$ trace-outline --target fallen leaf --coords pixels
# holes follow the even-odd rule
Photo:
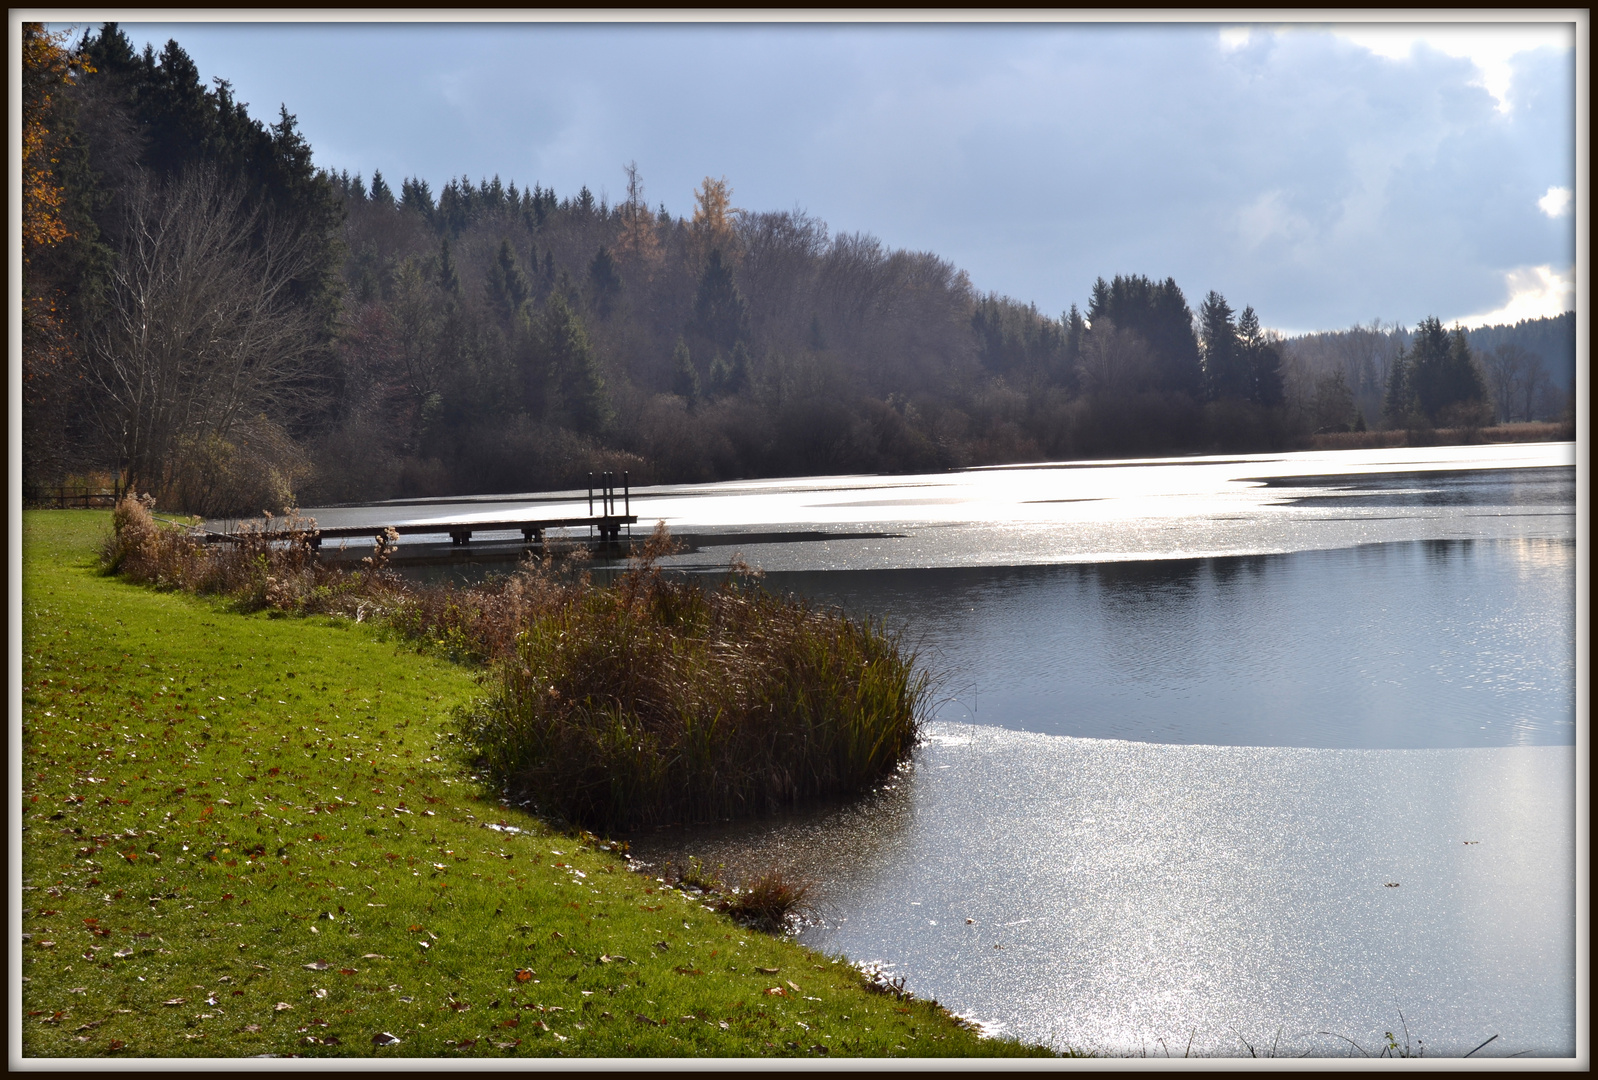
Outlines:
[[[313,991],[314,996],[319,999],[326,999],[328,992],[326,989],[318,988]]]
[[[273,1007],[275,1012],[278,1012],[290,1010],[294,1007],[290,1004],[285,1002],[278,1002]]]
[[[257,1033],[261,1030],[261,1026],[257,1024],[249,1024],[241,1028],[241,1031],[249,1033]]]
[[[778,967],[767,968],[758,966],[754,969],[762,974],[773,975],[780,973],[780,968]]]
[[[529,969],[517,969],[514,974],[516,982],[526,982],[533,978],[535,973]]]
[[[187,999],[182,997],[179,997],[167,1000],[162,1003],[164,1006],[171,1007],[181,1006],[187,1002]]]
[[[321,971],[326,970],[331,966],[328,962],[319,960],[302,966],[308,970]]]
[[[383,1047],[398,1044],[401,1040],[392,1034],[387,1032],[381,1032],[373,1036],[372,1042],[374,1046]]]

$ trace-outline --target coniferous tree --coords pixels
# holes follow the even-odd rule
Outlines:
[[[507,326],[531,295],[531,286],[520,268],[514,251],[508,239],[502,239],[494,262],[490,264],[487,282],[489,302],[502,321]]]
[[[370,200],[374,205],[385,208],[392,208],[395,204],[394,195],[384,180],[380,170],[374,170],[370,193]]]
[[[1427,317],[1417,327],[1409,350],[1406,375],[1409,405],[1432,422],[1454,423],[1462,421],[1486,404],[1488,396],[1485,380],[1469,347],[1464,331],[1457,327],[1453,332],[1445,331],[1437,317]]]
[[[596,310],[602,320],[609,318],[615,299],[622,287],[622,281],[613,258],[605,245],[600,245],[589,267],[588,273],[589,281],[594,293]]]
[[[1249,399],[1257,404],[1268,407],[1277,407],[1285,397],[1281,374],[1281,354],[1274,344],[1265,337],[1253,308],[1249,306],[1245,308],[1238,321],[1238,337],[1249,387]]]
[[[671,389],[672,393],[684,399],[691,406],[696,403],[700,395],[699,377],[693,363],[687,343],[683,338],[679,337],[671,357],[671,366],[672,376]]]
[[[558,290],[551,295],[540,318],[538,334],[550,386],[556,422],[584,433],[596,433],[608,424],[612,414],[604,379],[588,336],[580,320]]]
[[[709,397],[714,400],[727,394],[731,380],[731,368],[725,356],[718,352],[711,362],[708,373]]]
[[[1391,365],[1383,402],[1383,415],[1389,425],[1395,427],[1406,426],[1412,423],[1416,416],[1415,400],[1411,380],[1411,362],[1406,350],[1400,350]]]
[[[438,270],[438,279],[440,287],[448,294],[453,295],[458,294],[461,286],[460,279],[453,260],[448,235],[441,240]]]
[[[700,280],[689,330],[716,350],[730,352],[735,343],[748,338],[749,326],[747,306],[735,283],[731,266],[724,261],[721,249],[712,249]]]
[[[1246,398],[1250,396],[1249,375],[1240,344],[1237,328],[1233,321],[1233,311],[1222,295],[1212,289],[1200,306],[1200,319],[1206,394],[1212,401],[1227,398]]]
[[[1198,397],[1203,387],[1203,371],[1199,354],[1199,342],[1192,325],[1193,316],[1173,278],[1157,283],[1141,275],[1117,276],[1108,283],[1101,277],[1093,285],[1087,317],[1090,327],[1095,328],[1107,321],[1142,338],[1150,348],[1152,388]]]

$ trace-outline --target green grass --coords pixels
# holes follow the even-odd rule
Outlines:
[[[978,1037],[932,1004],[874,992],[848,963],[744,928],[627,867],[616,853],[496,803],[467,771],[454,739],[456,709],[480,692],[472,671],[425,655],[347,620],[237,615],[217,602],[140,588],[96,571],[109,513],[44,510],[23,515],[23,1054],[30,1056],[311,1056],[756,1055],[835,1056],[1047,1055],[1048,1050]]]

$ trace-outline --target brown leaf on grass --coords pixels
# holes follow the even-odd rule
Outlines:
[[[114,1039],[109,1041],[108,1048],[108,1052],[118,1052],[124,1049],[126,1044],[121,1040]]]
[[[653,1019],[641,1013],[635,1013],[635,1018],[640,1022],[654,1026],[661,1026],[661,1022]]]
[[[181,1006],[187,1002],[187,999],[183,997],[179,997],[167,1000],[162,1003],[164,1006],[171,1007]]]
[[[695,976],[704,974],[702,970],[697,968],[691,968],[679,965],[673,969],[677,974]]]
[[[768,996],[787,996],[786,991],[781,987],[772,987],[764,990],[763,993]]]
[[[352,975],[358,973],[358,969],[350,968],[340,968],[339,973],[343,975]]]
[[[517,982],[528,982],[535,974],[531,969],[517,969],[514,974],[514,977]]]
[[[381,1032],[373,1036],[372,1041],[373,1045],[379,1047],[384,1047],[398,1044],[401,1040],[392,1034],[387,1032]]]

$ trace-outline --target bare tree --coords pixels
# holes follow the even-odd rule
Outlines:
[[[1548,379],[1538,357],[1523,347],[1512,343],[1504,343],[1482,357],[1489,385],[1501,421],[1533,420],[1538,392]]]
[[[1078,368],[1079,383],[1084,394],[1095,395],[1127,394],[1151,388],[1156,376],[1154,359],[1144,338],[1134,331],[1121,329],[1107,319],[1100,318],[1098,325],[1093,326],[1085,340]]]
[[[195,170],[164,184],[140,175],[125,196],[121,246],[109,276],[106,301],[89,337],[89,369],[98,426],[118,454],[126,486],[168,495],[192,455],[218,460],[217,450],[246,435],[250,446],[282,445],[261,435],[314,405],[319,397],[308,361],[316,340],[312,316],[294,294],[292,283],[314,265],[313,248],[209,170]]]

